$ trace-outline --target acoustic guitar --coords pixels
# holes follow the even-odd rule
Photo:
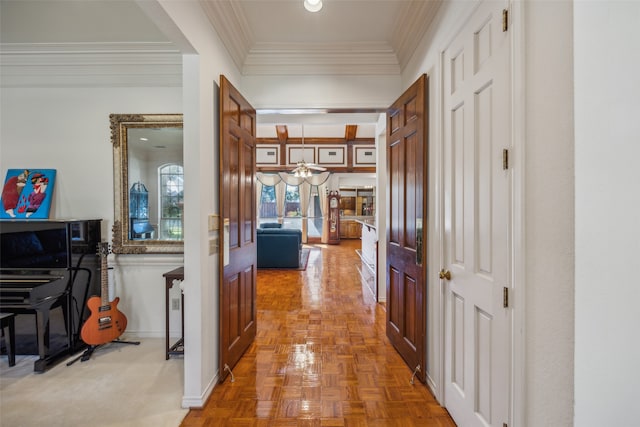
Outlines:
[[[84,324],[81,331],[81,338],[86,344],[94,346],[101,345],[115,340],[123,334],[126,328],[127,323],[127,319],[125,315],[116,308],[120,297],[116,297],[113,301],[109,302],[108,287],[108,272],[107,257],[110,252],[109,244],[105,242],[98,243],[98,252],[101,257],[101,297],[95,296],[88,299],[87,306],[91,313],[89,317]]]

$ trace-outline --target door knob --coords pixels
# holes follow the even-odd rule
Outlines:
[[[439,273],[439,278],[442,279],[451,280],[451,274],[449,270],[441,269]]]

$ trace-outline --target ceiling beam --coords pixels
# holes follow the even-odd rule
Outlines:
[[[351,141],[356,139],[357,131],[357,125],[346,125],[345,128],[345,140],[347,141]]]
[[[286,143],[288,139],[288,129],[286,125],[276,125],[276,131],[279,143]]]

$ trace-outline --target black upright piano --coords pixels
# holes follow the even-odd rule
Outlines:
[[[62,359],[87,347],[80,338],[82,324],[90,314],[86,308],[86,301],[90,295],[100,295],[100,278],[97,245],[101,240],[101,220],[0,220],[0,311],[18,314],[36,314],[35,325],[39,358],[34,365],[34,371],[42,372]],[[51,309],[61,307],[64,317],[67,346],[53,350],[49,348],[49,322]]]

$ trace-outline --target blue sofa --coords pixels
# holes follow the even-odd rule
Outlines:
[[[257,264],[258,268],[298,268],[302,246],[302,235],[301,230],[277,228],[257,228]]]

